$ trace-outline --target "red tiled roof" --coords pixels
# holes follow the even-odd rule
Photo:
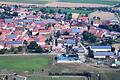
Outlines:
[[[0,19],[0,22],[4,22],[5,20],[4,19]]]
[[[16,40],[20,41],[24,41],[25,40],[24,37],[18,37],[18,39]]]
[[[43,22],[38,25],[41,27],[45,27],[45,23]]]
[[[21,30],[16,30],[18,31],[15,30],[14,34],[21,35],[22,35],[23,31]]]
[[[93,34],[95,34],[99,31],[94,27],[90,27],[89,32]]]

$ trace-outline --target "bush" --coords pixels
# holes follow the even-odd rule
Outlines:
[[[0,54],[5,54],[5,51],[7,51],[7,49],[1,49],[0,52]]]
[[[18,52],[20,52],[24,49],[22,48],[24,47],[20,46],[18,47],[17,48]]]

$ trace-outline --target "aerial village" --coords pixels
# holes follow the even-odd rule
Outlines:
[[[120,35],[120,21],[118,17],[117,17],[115,13],[102,11],[95,11],[89,14],[71,13],[72,14],[62,13],[60,8],[58,12],[54,12],[53,10],[50,10],[50,13],[46,13],[45,8],[41,8],[40,11],[33,11],[27,8],[18,7],[18,6],[5,5],[1,5],[0,10],[1,15],[0,18],[0,53],[4,55],[5,54],[32,54],[36,53],[41,54],[52,54],[56,55],[54,59],[55,59],[57,63],[78,63],[82,64],[91,62],[97,66],[102,65],[102,66],[115,67],[115,68],[120,66],[120,60],[119,62],[120,56],[120,45],[114,47],[112,44],[119,43]],[[22,52],[21,48],[23,48]]]

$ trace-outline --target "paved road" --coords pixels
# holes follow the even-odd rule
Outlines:
[[[82,43],[79,41],[78,44],[78,46],[80,46],[84,49],[85,53],[81,53],[79,54],[80,58],[84,63],[86,59],[85,60],[85,55],[83,54],[88,54],[88,50],[84,47]]]

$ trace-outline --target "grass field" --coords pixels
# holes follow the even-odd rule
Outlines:
[[[48,57],[44,56],[16,56],[14,57],[10,56],[8,57],[0,57],[0,67],[1,71],[3,69],[11,70],[20,71],[29,71],[33,69],[35,70],[36,69],[40,69],[44,67],[50,63],[50,61]]]
[[[68,2],[81,3],[93,3],[102,4],[106,4],[111,5],[118,4],[119,1],[120,3],[120,1],[112,0],[109,1],[105,0],[0,0],[0,1],[11,2],[18,2],[27,3],[40,4],[45,4],[45,3],[57,1],[58,2]]]
[[[61,2],[61,1],[64,2],[69,2],[82,3],[91,3],[104,4],[113,5],[118,3],[118,1],[110,0],[112,1],[99,0],[57,0]]]
[[[36,76],[32,77],[28,77],[28,80],[86,80],[84,78],[80,77],[37,77],[39,76],[35,77]]]
[[[101,74],[101,80],[120,80],[120,72],[111,72],[107,73],[108,72]]]

